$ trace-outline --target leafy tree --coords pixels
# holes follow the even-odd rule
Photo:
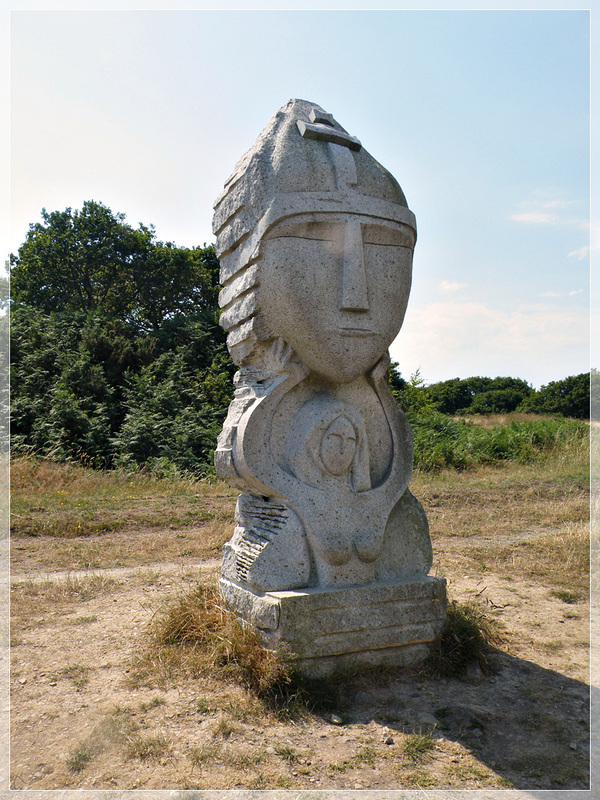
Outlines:
[[[388,369],[388,384],[392,392],[395,396],[404,389],[407,383],[398,369],[399,363],[392,361]]]
[[[151,343],[130,324],[77,312],[47,314],[33,307],[17,306],[11,312],[11,389],[12,393],[11,428],[13,444],[61,459],[80,458],[95,466],[110,467],[114,453],[111,439],[124,419],[123,394],[128,371],[137,371],[151,356]]]
[[[218,262],[213,247],[187,249],[157,241],[152,227],[130,227],[122,214],[115,214],[102,204],[90,201],[80,211],[42,212],[42,222],[30,226],[26,241],[11,259],[12,410],[11,427],[13,445],[62,460],[78,459],[97,467],[107,468],[119,465],[165,464],[199,473],[210,470],[215,440],[231,398],[233,367],[225,346],[225,335],[218,323]]]
[[[596,422],[600,421],[600,371],[592,367],[590,375],[591,412],[591,419]]]
[[[392,392],[401,407],[404,411],[421,412],[431,408],[431,400],[428,388],[418,369],[410,377],[408,381],[401,379],[396,381],[396,385],[392,384]]]
[[[7,276],[0,276],[0,315],[3,315],[7,312],[9,304],[9,281]],[[8,269],[8,262],[5,263]]]
[[[13,445],[61,460],[79,460],[101,469],[121,465],[142,465],[152,459],[169,459],[175,466],[195,472],[206,472],[210,467],[212,449],[231,396],[233,366],[227,353],[224,334],[211,311],[168,319],[158,333],[144,334],[131,323],[73,312],[47,314],[35,308],[19,306],[12,311],[12,403],[11,426]]]
[[[468,408],[473,400],[473,391],[470,387],[467,381],[456,378],[430,385],[429,390],[432,406],[441,413],[454,415],[460,410]]]
[[[0,453],[7,453],[9,446],[9,328],[8,303],[9,297],[7,277],[0,277]]]
[[[509,377],[500,377],[492,378],[476,376],[464,379],[457,378],[434,384],[428,387],[432,405],[435,409],[445,414],[488,413],[507,413],[515,410],[523,400],[533,393],[532,387],[523,380]]]
[[[212,469],[213,453],[217,436],[222,426],[232,394],[233,365],[229,358],[221,329],[217,328],[215,319],[207,313],[194,317],[174,319],[161,333],[159,343],[160,355],[129,380],[125,402],[126,416],[115,440],[119,465],[127,466],[148,464],[152,467],[169,465],[181,470],[205,473]]]
[[[62,212],[42,210],[42,223],[31,224],[26,239],[16,256],[11,255],[11,290],[13,303],[32,305],[45,312],[80,311],[99,313],[127,322],[134,322],[143,330],[157,330],[165,319],[178,313],[194,313],[203,308],[213,308],[216,304],[218,289],[218,263],[213,247],[197,248],[178,248],[173,243],[157,241],[153,227],[140,225],[136,230],[126,223],[124,214],[114,213],[100,202],[86,201],[80,211],[69,208]]]
[[[590,373],[582,373],[577,375],[568,377],[559,381],[554,381],[543,386],[520,405],[519,410],[539,413],[556,414],[579,419],[590,419]]]

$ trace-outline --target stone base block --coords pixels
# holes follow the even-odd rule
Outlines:
[[[220,580],[220,590],[228,608],[236,612],[239,617],[258,631],[266,648],[273,650],[282,648],[291,653],[302,672],[310,676],[321,677],[335,672],[379,665],[402,666],[415,664],[424,660],[439,637],[446,618],[446,579],[425,577],[411,580],[338,588],[280,591],[258,594],[226,578]]]

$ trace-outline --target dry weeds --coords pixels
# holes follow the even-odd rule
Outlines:
[[[58,570],[104,569],[159,563],[216,557],[230,534],[235,494],[226,484],[191,480],[164,480],[142,473],[132,475],[116,472],[103,473],[72,464],[60,464],[30,457],[17,457],[11,463],[11,511],[12,567],[21,571],[41,569]]]
[[[285,661],[260,646],[258,636],[254,631],[241,627],[234,614],[222,607],[215,583],[200,583],[162,608],[153,621],[149,646],[136,663],[132,678],[138,685],[156,681],[160,682],[179,673],[194,678],[211,678],[245,686],[266,703],[283,700],[286,709],[293,704],[298,690],[293,688],[291,672]],[[244,720],[257,711],[257,704],[241,703],[237,700],[226,704],[223,709],[235,718]]]

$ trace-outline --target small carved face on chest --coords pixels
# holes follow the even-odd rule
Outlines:
[[[345,416],[339,416],[332,422],[324,433],[320,448],[320,455],[323,466],[332,475],[338,477],[347,473],[351,468],[357,448],[357,434],[350,420]]]
[[[288,447],[288,467],[302,481],[316,487],[324,488],[324,480],[331,490],[334,484],[350,488],[354,493],[370,488],[369,457],[364,420],[359,412],[349,404],[326,394],[319,394],[314,396],[301,407],[289,426]]]
[[[260,304],[270,331],[290,344],[302,361],[316,373],[335,382],[346,383],[360,376],[373,366],[386,351],[401,327],[410,291],[414,235],[410,228],[400,223],[356,214],[314,213],[297,215],[277,222],[268,232],[261,244],[260,280]]]

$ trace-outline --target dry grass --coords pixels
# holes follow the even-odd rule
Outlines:
[[[14,458],[11,466],[12,494],[12,571],[43,569],[95,569],[216,558],[231,534],[236,492],[222,483],[176,479],[160,479],[148,474],[103,473],[68,464],[59,464],[29,457]],[[512,537],[522,538],[524,534],[541,534],[560,526],[589,520],[589,442],[575,439],[559,451],[539,457],[535,464],[482,466],[461,473],[447,469],[435,474],[416,472],[410,488],[425,506],[435,546],[437,537],[480,537],[482,531],[493,529],[495,539],[500,546]],[[485,417],[481,422],[498,424],[498,419]]]
[[[216,586],[211,583],[200,584],[167,603],[155,617],[151,626],[147,649],[136,658],[130,678],[133,685],[166,687],[183,676],[192,679],[202,679],[204,689],[211,689],[219,699],[217,704],[200,698],[196,707],[200,713],[218,712],[219,716],[214,727],[214,734],[226,738],[237,730],[237,723],[272,719],[285,720],[307,718],[312,711],[331,709],[338,701],[344,679],[335,676],[328,679],[311,679],[299,674],[285,652],[275,653],[263,648],[256,632],[241,625],[234,613],[223,608]]]
[[[149,651],[137,662],[135,675],[137,681],[146,682],[153,677],[163,679],[177,670],[196,678],[201,676],[244,685],[258,697],[268,702],[291,702],[294,696],[292,671],[283,658],[261,647],[256,633],[241,626],[234,614],[223,608],[215,585],[198,585],[169,604],[154,619]],[[223,708],[236,719],[247,719],[257,708],[243,707],[238,703],[227,702]]]
[[[288,745],[275,744],[274,749],[276,754],[289,763],[296,763],[300,757],[300,753],[294,748]]]
[[[88,683],[90,667],[85,666],[78,664],[72,664],[61,669],[61,674],[65,677],[69,678],[77,688],[83,688]]]
[[[578,599],[589,598],[590,552],[589,526],[586,521],[566,522],[559,529],[525,541],[515,542],[509,546],[477,548],[472,551],[472,555],[484,560],[486,569],[490,571],[521,575],[542,582],[550,587],[552,593],[567,603],[576,603]]]
[[[535,464],[487,466],[461,473],[446,469],[436,475],[416,473],[410,488],[422,503],[429,521],[436,561],[434,568],[443,574],[458,558],[480,570],[516,577],[523,577],[545,583],[552,589],[571,591],[583,598],[589,594],[589,519],[590,515],[589,450],[588,442],[581,440],[576,446],[543,458]]]
[[[83,772],[91,761],[107,750],[113,747],[126,745],[132,736],[135,726],[126,714],[117,709],[115,712],[99,722],[93,729],[88,736],[78,743],[71,751],[66,759],[66,765],[69,771],[73,773]]]
[[[71,604],[89,601],[99,596],[118,590],[119,582],[101,575],[92,575],[85,578],[67,577],[61,580],[31,581],[16,584],[11,587],[11,629],[14,634],[46,623],[48,615]],[[80,617],[72,622],[80,625],[93,621],[95,617]]]
[[[301,702],[314,697],[305,687],[295,688],[284,675],[281,706],[261,700],[249,687],[266,690],[279,683],[281,664],[272,664],[221,607],[214,588],[197,586],[186,578],[175,585],[184,593],[164,603],[134,658],[127,651],[115,675],[97,668],[93,657],[74,650],[53,665],[60,690],[89,703],[93,713],[68,716],[46,698],[47,723],[37,712],[34,677],[38,629],[14,656],[27,682],[14,686],[15,705],[23,718],[19,740],[25,762],[32,723],[37,741],[63,754],[55,773],[37,788],[89,788],[97,775],[99,788],[190,789],[352,789],[360,779],[364,788],[500,789],[509,786],[544,788],[543,779],[550,775],[553,789],[566,780],[569,787],[585,787],[586,773],[585,753],[568,749],[575,724],[571,706],[567,712],[562,674],[553,679],[548,667],[526,677],[517,672],[494,675],[493,701],[518,682],[537,697],[496,706],[508,733],[535,745],[506,770],[488,771],[485,758],[507,760],[489,742],[484,756],[447,738],[434,740],[400,715],[413,703],[431,703],[431,709],[477,699],[487,688],[415,673],[395,676],[379,669],[326,687],[324,693],[344,725],[330,725],[331,714],[311,714]],[[584,447],[579,453],[557,454],[540,464],[478,468],[462,473],[416,474],[411,489],[423,502],[430,522],[438,567],[448,566],[449,577],[480,576],[483,565],[521,588],[534,582],[543,585],[545,623],[558,607],[566,620],[585,616],[588,496]],[[214,553],[200,542],[205,534],[227,539],[231,535],[234,492],[217,484],[175,482],[136,475],[130,488],[130,476],[86,472],[79,467],[15,463],[20,479],[12,488],[26,514],[67,516],[73,510],[58,489],[85,493],[100,517],[108,510],[127,521],[119,531],[74,538],[19,534],[13,544],[34,553],[33,564],[47,557],[49,569],[64,569],[73,553],[112,567],[117,557],[132,565],[172,560],[171,555],[188,551]],[[145,578],[129,577],[126,584],[98,577],[23,583],[14,586],[13,631],[64,620],[67,638],[79,641],[102,626],[84,627],[103,618],[102,598],[133,583],[153,588],[142,596],[150,614],[165,592],[172,592],[150,567]],[[572,644],[587,635],[585,630],[571,636],[559,650],[561,631],[556,624],[551,635],[542,632],[523,657],[544,664],[585,655]],[[354,700],[361,689],[375,698],[388,685],[403,698],[399,711],[375,700],[367,720]],[[164,505],[163,527],[142,527],[136,512],[153,491]],[[118,685],[120,694],[107,701],[131,706],[104,713],[91,697],[103,679],[108,693]],[[199,524],[181,527],[171,522],[200,506],[215,516]],[[21,773],[24,788],[36,788],[37,755],[26,768],[15,764],[15,786]],[[58,749],[56,733],[62,724],[69,730],[77,719],[80,733]],[[385,746],[381,725],[393,725],[393,745]],[[548,764],[535,761],[538,742],[549,751]],[[523,645],[509,626],[507,649]],[[43,493],[58,502],[38,512]],[[508,606],[500,618],[515,620],[516,609]],[[126,679],[131,678],[139,694],[132,698]],[[562,748],[560,759],[549,753],[552,747]],[[81,600],[100,598],[91,608]],[[525,722],[517,724],[510,715],[522,715]],[[190,565],[197,556],[180,556]],[[29,475],[40,482],[28,488]],[[518,614],[529,614],[526,601]],[[122,603],[138,594],[121,595]]]
[[[423,769],[418,770],[414,770],[402,775],[402,780],[403,784],[412,789],[425,790],[438,786],[438,780]]]
[[[169,744],[165,737],[161,735],[147,735],[135,734],[128,738],[126,746],[126,756],[129,758],[137,758],[141,760],[159,760],[167,754],[169,749]]]
[[[173,529],[168,526],[146,530],[126,527],[117,532],[90,537],[71,539],[41,536],[13,538],[11,549],[13,571],[102,569],[170,563],[185,563],[191,560],[205,560],[219,557],[223,544],[230,537],[233,524],[233,503],[230,503],[230,522],[211,521],[198,527],[182,530]]]
[[[138,724],[132,718],[130,709],[117,707],[105,718],[96,725],[88,736],[77,744],[67,756],[66,765],[69,771],[73,773],[79,773],[86,769],[91,762],[109,749],[120,751],[124,759],[137,759],[141,761],[159,761],[168,755],[170,748],[168,740],[162,734],[148,734],[140,733]]]
[[[552,478],[547,473],[527,466],[500,469],[485,467],[469,473],[446,472],[436,476],[417,474],[410,488],[424,505],[433,535],[475,537],[492,527],[497,538],[514,535],[521,537],[524,532],[544,532],[564,523],[587,522],[589,518],[589,486],[585,478],[570,480],[559,469]]]
[[[224,484],[182,479],[160,479],[151,475],[96,471],[71,464],[60,464],[30,457],[17,457],[11,463],[11,524],[13,569],[96,569],[146,564],[190,558],[204,559],[218,556],[224,542],[229,538],[232,526],[235,492]]]
[[[375,762],[376,752],[373,747],[366,745],[359,749],[350,757],[342,761],[336,762],[331,762],[328,766],[328,771],[332,773],[343,773],[351,769],[365,765],[373,766]]]
[[[463,416],[457,416],[453,419],[462,420],[487,428],[491,428],[500,425],[505,425],[511,422],[526,422],[539,420],[545,416],[536,413],[520,412],[512,412],[509,413],[485,414],[487,415],[478,414]],[[552,418],[552,415],[547,415],[548,418]]]
[[[432,751],[436,746],[431,734],[419,734],[415,733],[407,736],[404,742],[403,749],[404,755],[413,763],[425,762],[430,756]]]
[[[502,635],[499,622],[491,617],[476,603],[461,604],[455,601],[449,601],[447,608],[447,620],[440,639],[437,652],[433,653],[426,666],[433,674],[445,677],[461,676],[469,665],[476,663],[483,672],[490,672],[490,654],[492,645],[502,642]]]
[[[12,534],[18,536],[47,536],[73,538],[118,531],[123,528],[140,529],[165,527],[165,519],[172,528],[196,526],[211,520],[229,519],[229,512],[218,500],[235,497],[231,489],[220,483],[216,484],[190,479],[161,479],[144,473],[128,474],[116,471],[106,472],[97,471],[72,464],[61,464],[42,459],[21,456],[13,459],[11,466]]]

